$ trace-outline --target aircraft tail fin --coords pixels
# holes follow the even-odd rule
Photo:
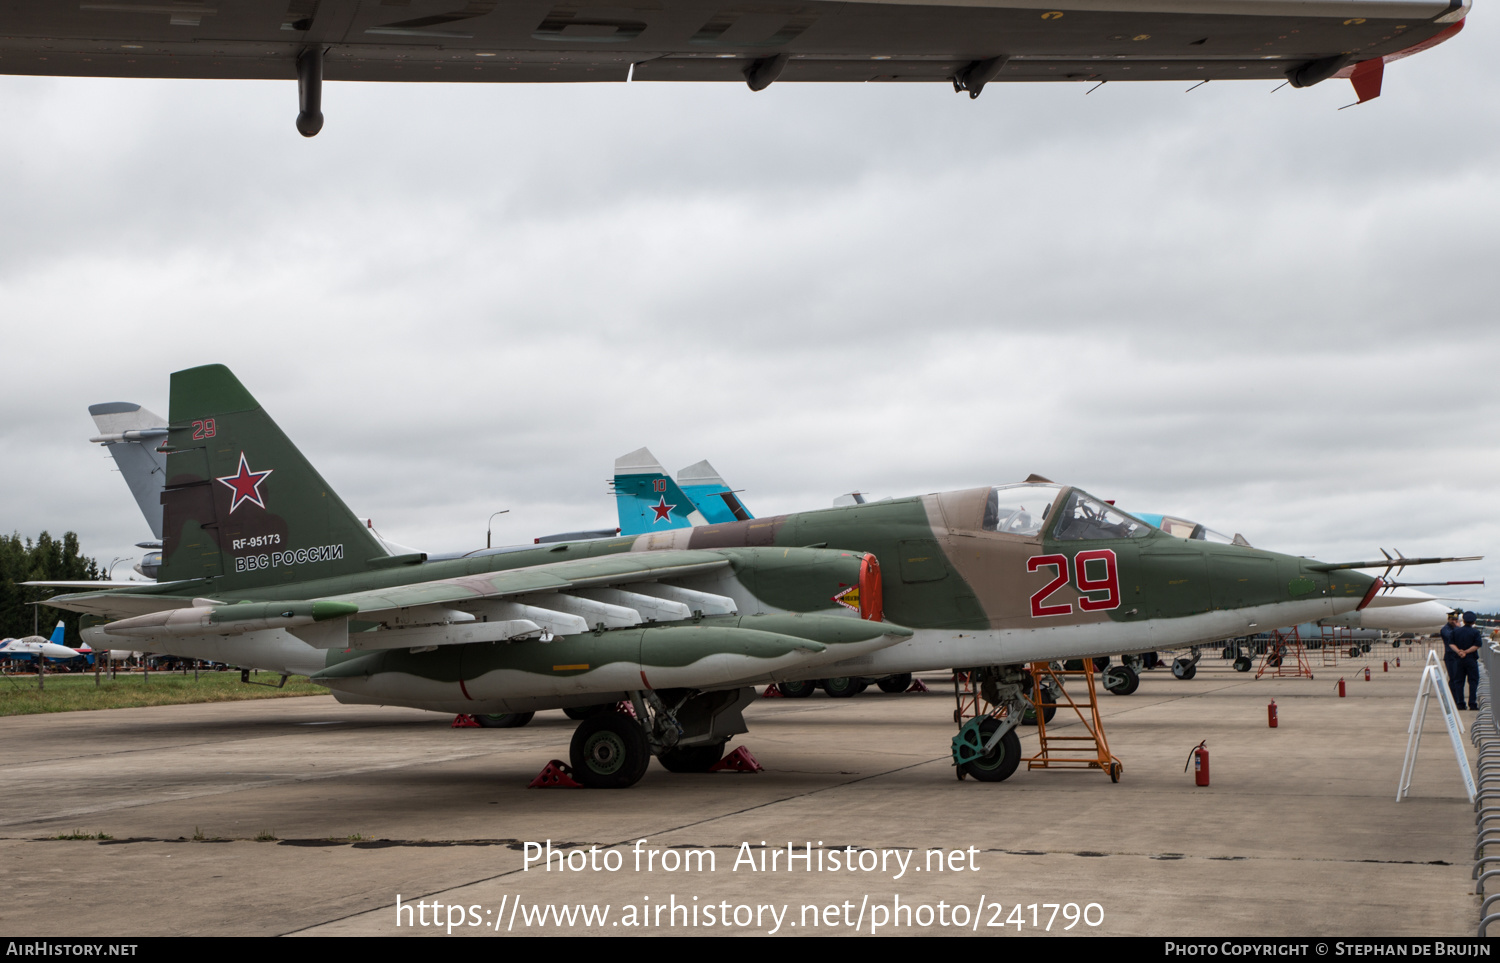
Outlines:
[[[209,365],[172,373],[169,432],[166,442],[166,482],[163,494],[163,549],[159,577],[164,580],[211,578],[222,588],[232,590],[361,572],[392,554],[339,498],[232,373],[224,365]]]
[[[65,624],[60,620],[56,625],[48,641],[58,645],[65,645]]]
[[[155,537],[162,538],[162,494],[165,478],[166,455],[156,450],[168,434],[167,420],[137,404],[125,402],[113,402],[88,406],[99,434],[89,440],[107,447]]]
[[[651,532],[707,524],[703,515],[647,448],[642,448],[616,459],[613,485],[621,535],[631,536]]]
[[[676,476],[681,488],[710,524],[744,521],[754,518],[719,474],[706,459],[680,470]]]

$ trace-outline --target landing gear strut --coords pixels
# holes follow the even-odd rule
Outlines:
[[[629,693],[635,717],[620,711],[601,711],[588,716],[576,729],[569,749],[574,778],[588,788],[626,788],[638,782],[646,772],[653,754],[671,773],[705,772],[723,757],[726,744],[732,736],[747,731],[741,711],[758,696],[754,687],[705,692],[688,689],[648,690]]]

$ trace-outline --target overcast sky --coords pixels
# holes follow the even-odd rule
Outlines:
[[[819,507],[855,487],[881,497],[1016,481],[1035,471],[1139,510],[1183,514],[1267,548],[1330,559],[1371,558],[1383,546],[1414,554],[1492,554],[1493,561],[1408,572],[1409,579],[1492,577],[1469,605],[1499,609],[1495,356],[1500,345],[1500,133],[1494,16],[1481,7],[1454,41],[1386,68],[1384,96],[1356,108],[1346,80],[1299,91],[1259,82],[1188,84],[994,84],[975,102],[940,85],[778,85],[754,95],[741,85],[327,85],[324,133],[309,141],[295,134],[295,83],[0,78],[0,310],[4,357],[0,529],[77,533],[104,565],[150,534],[102,447],[90,445],[89,403],[126,400],[166,413],[169,372],[212,361],[228,364],[352,507],[397,541],[434,551],[482,546],[488,514],[505,507],[496,542],[615,523],[606,483],[615,456],[648,444],[671,470],[708,457],[758,516]]]

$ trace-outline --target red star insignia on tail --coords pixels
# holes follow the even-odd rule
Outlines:
[[[256,472],[249,469],[246,457],[242,450],[239,459],[238,470],[234,475],[215,478],[216,480],[232,490],[233,494],[230,510],[231,515],[243,502],[247,501],[264,510],[266,506],[258,490],[259,484],[275,470],[268,470]]]
[[[653,506],[649,506],[651,510],[656,514],[652,521],[653,526],[656,522],[663,520],[670,520],[672,510],[678,506],[666,503],[664,496],[661,496],[658,504]]]

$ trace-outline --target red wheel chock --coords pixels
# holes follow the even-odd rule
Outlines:
[[[762,698],[780,698],[785,696],[774,682],[773,683],[768,685],[762,694]]]
[[[559,760],[551,760],[529,784],[527,788],[583,788],[583,786],[571,777],[571,767]]]
[[[912,684],[903,692],[908,693],[916,693],[929,692],[930,690],[919,678],[913,677]]]
[[[708,772],[737,772],[752,773],[764,771],[764,769],[746,747],[740,746],[709,768]]]
[[[638,718],[632,702],[628,699],[618,701],[615,707],[616,712],[628,715],[633,719]]]
[[[478,728],[480,725],[472,714],[459,714],[454,719],[450,727],[453,728]]]

